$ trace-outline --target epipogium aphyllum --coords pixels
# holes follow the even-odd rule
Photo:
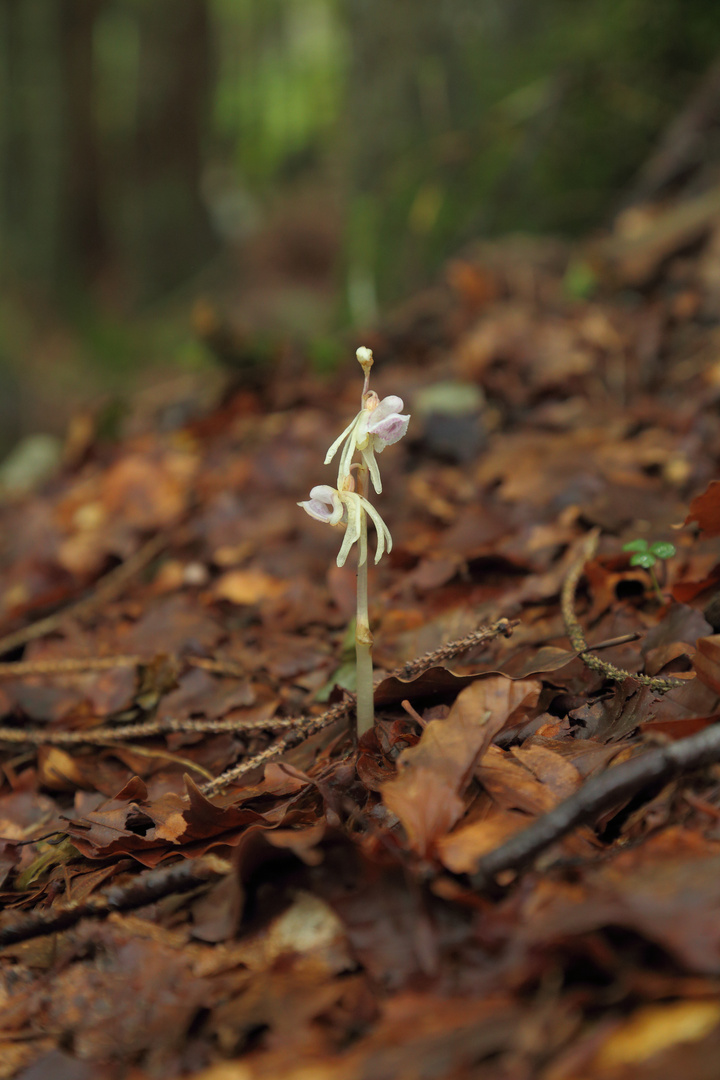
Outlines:
[[[361,346],[356,354],[364,373],[360,411],[330,447],[324,462],[329,464],[341,448],[336,488],[321,484],[311,489],[310,499],[298,504],[312,517],[329,525],[344,528],[344,536],[337,558],[337,566],[343,567],[353,544],[357,544],[356,681],[357,697],[357,731],[359,737],[372,728],[374,721],[373,694],[372,640],[368,612],[368,563],[367,524],[370,518],[377,533],[375,564],[392,548],[392,538],[386,524],[369,499],[371,484],[377,494],[382,493],[382,484],[376,455],[402,438],[406,433],[410,417],[402,414],[403,400],[393,395],[381,399],[368,387],[373,358],[371,350]]]

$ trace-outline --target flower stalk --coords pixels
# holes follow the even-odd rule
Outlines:
[[[374,727],[373,672],[372,649],[373,639],[369,621],[368,600],[368,560],[358,558],[356,582],[356,620],[355,635],[356,657],[356,683],[357,699],[356,704],[357,732],[358,738]],[[366,490],[368,471],[367,466],[360,466],[357,475],[358,485],[361,491]],[[367,546],[367,516],[363,512],[361,526],[363,534],[361,538],[361,549]]]
[[[382,484],[376,455],[403,437],[407,430],[410,417],[402,414],[403,402],[399,397],[389,396],[381,400],[368,386],[373,360],[372,351],[364,347],[357,350],[357,358],[363,369],[364,377],[360,411],[329,448],[325,460],[328,465],[340,450],[337,486],[319,485],[310,490],[310,500],[298,503],[311,517],[335,527],[344,528],[345,534],[336,560],[339,567],[343,566],[353,545],[358,544],[356,640],[357,704],[357,727],[359,736],[371,729],[374,723],[373,696],[372,638],[369,620],[368,597],[368,517],[376,530],[375,564],[392,548],[392,537],[385,523],[369,499],[371,485],[377,494],[382,492]]]

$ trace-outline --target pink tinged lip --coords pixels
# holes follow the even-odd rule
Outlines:
[[[310,490],[310,500],[300,504],[310,515],[318,520],[333,525],[338,523],[343,515],[343,508],[341,502],[334,489],[326,485],[318,485]]]
[[[307,504],[308,511],[315,516],[324,520],[328,520],[332,515],[332,507],[317,500],[310,500]]]
[[[391,445],[399,441],[406,433],[410,419],[409,415],[401,415],[397,413],[393,413],[369,424],[368,429],[373,437],[375,450],[381,453],[386,445]]]
[[[396,414],[387,417],[379,422],[369,426],[369,430],[384,441],[388,443],[393,443],[399,440],[403,435],[407,426],[407,420]]]

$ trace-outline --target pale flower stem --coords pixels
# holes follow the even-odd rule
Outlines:
[[[355,638],[356,642],[356,678],[357,700],[356,709],[358,738],[374,727],[372,637],[369,624],[368,597],[367,516],[363,508],[361,512],[361,535],[358,545],[358,559],[361,552],[366,552],[365,561],[357,568],[357,602]],[[358,469],[357,478],[358,490],[362,495],[367,489],[368,467],[362,466]]]

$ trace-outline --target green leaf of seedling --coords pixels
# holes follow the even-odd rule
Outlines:
[[[355,627],[357,622],[353,616],[341,643],[341,653],[338,666],[334,671],[328,681],[315,693],[315,700],[322,702],[328,701],[335,686],[339,686],[350,691],[356,691]]]
[[[565,291],[571,298],[580,300],[589,298],[598,288],[598,276],[588,262],[577,260],[570,263],[567,269],[563,282]]]
[[[622,550],[628,552],[646,552],[648,549],[648,543],[646,539],[636,539],[623,545]],[[632,560],[631,560],[632,565],[639,565]]]
[[[657,561],[656,556],[648,551],[640,551],[633,555],[630,560],[630,566],[639,566],[648,569],[654,566]]]
[[[658,558],[664,560],[671,558],[676,554],[676,548],[672,543],[663,541],[657,541],[650,546],[648,550]]]
[[[325,685],[319,689],[315,695],[315,700],[322,702],[327,702],[330,698],[333,689],[337,686],[353,692],[357,689],[356,668],[356,663],[354,659],[351,661],[343,663],[333,672],[331,677]]]

